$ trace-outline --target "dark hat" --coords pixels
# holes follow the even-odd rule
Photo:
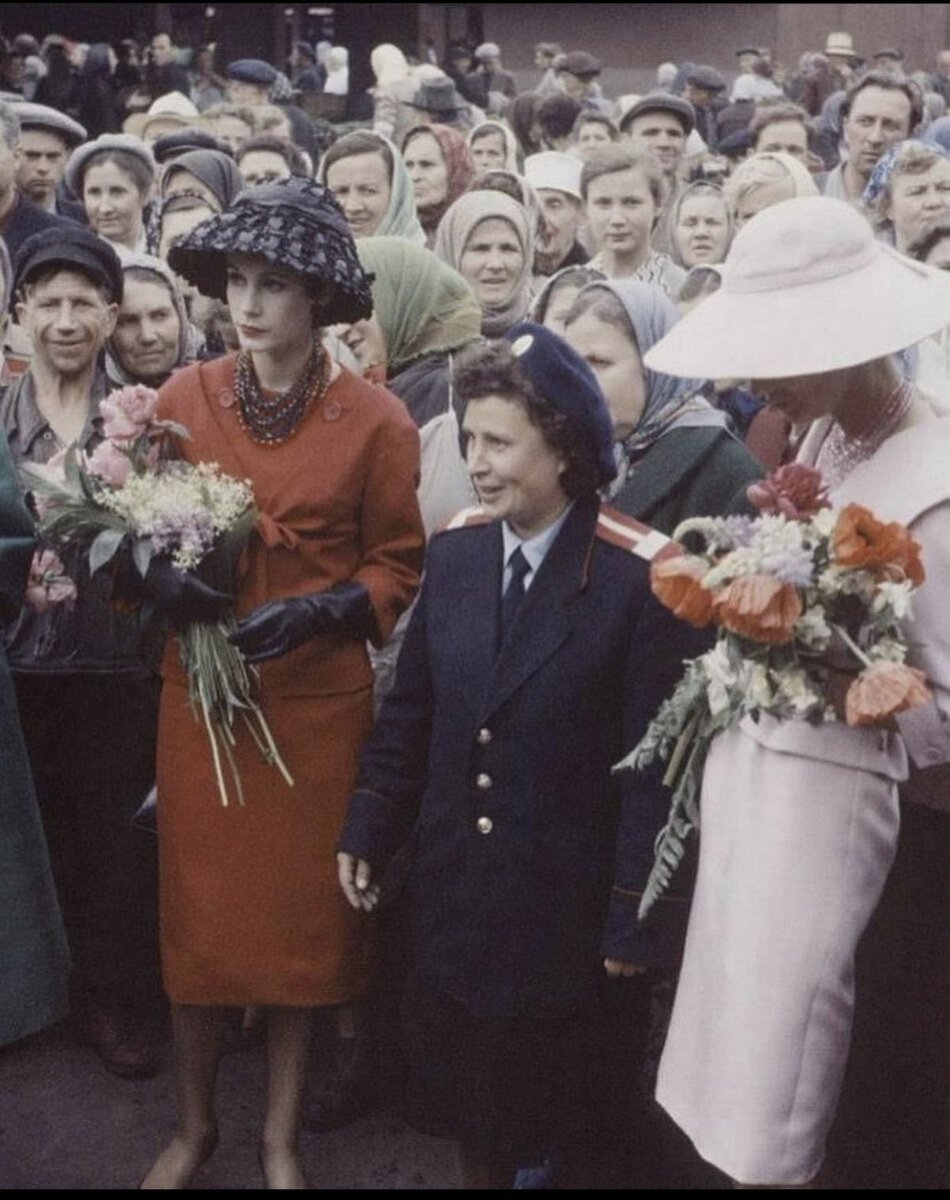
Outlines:
[[[298,40],[293,44],[298,53],[307,56],[314,64],[317,61],[315,48],[308,42],[303,40]]]
[[[228,64],[226,68],[226,75],[228,79],[264,88],[270,88],[277,79],[278,73],[275,68],[265,61],[256,59],[241,59]]]
[[[21,129],[41,129],[61,136],[69,147],[73,148],[85,142],[89,136],[87,130],[77,121],[56,109],[43,105],[30,102],[22,101],[13,104],[13,110],[19,121]]]
[[[585,360],[560,337],[541,325],[525,321],[515,326],[505,335],[519,366],[539,395],[555,409],[572,420],[599,470],[601,487],[616,476],[617,469],[613,449],[613,425],[607,404],[596,378]]]
[[[886,47],[875,52],[872,57],[875,59],[886,58],[896,61],[903,61],[904,56],[902,51],[897,49]]]
[[[743,157],[753,144],[753,133],[747,128],[742,128],[721,139],[718,144],[718,152],[727,158],[734,159]]]
[[[468,103],[456,89],[454,82],[447,77],[423,81],[410,103],[410,106],[424,111],[435,113],[457,113],[469,108]]]
[[[695,127],[695,110],[690,102],[679,96],[663,92],[645,94],[624,113],[619,126],[622,132],[626,132],[633,120],[637,117],[650,112],[667,112],[676,117],[682,125],[687,137]]]
[[[687,75],[686,79],[687,83],[698,88],[713,92],[724,91],[727,85],[723,76],[712,67],[704,65],[697,65]]]
[[[208,132],[197,127],[190,127],[162,136],[153,143],[152,150],[158,164],[164,164],[191,150],[213,150],[233,158],[228,145]]]
[[[580,78],[591,77],[601,74],[601,62],[585,51],[573,51],[564,55],[563,59],[558,61],[556,65],[557,69],[567,72]]]
[[[229,253],[240,253],[260,257],[312,281],[334,285],[334,297],[328,305],[333,322],[351,323],[371,315],[373,305],[369,282],[359,262],[353,238],[342,210],[330,191],[309,178],[295,177],[250,188],[240,193],[227,210],[204,221],[169,249],[169,266],[208,296],[225,301],[227,293],[226,258]]]
[[[16,257],[12,297],[16,297],[22,285],[28,282],[40,269],[51,266],[59,266],[65,270],[74,270],[88,276],[106,288],[110,302],[121,303],[123,294],[123,275],[120,259],[110,244],[86,227],[73,222],[64,222],[55,230],[55,237],[51,239],[49,230],[34,234],[23,242]]]
[[[758,56],[760,52],[758,46],[747,45],[736,48],[735,55],[738,57],[748,54],[754,54]]]

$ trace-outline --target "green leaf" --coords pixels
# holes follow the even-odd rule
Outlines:
[[[89,565],[90,575],[94,573],[109,562],[115,555],[124,537],[124,531],[113,529],[105,529],[96,536],[89,549]]]
[[[152,545],[150,537],[139,538],[134,540],[132,546],[133,561],[141,576],[145,577],[152,558]]]

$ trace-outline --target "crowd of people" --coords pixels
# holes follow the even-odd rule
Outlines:
[[[0,1046],[65,1021],[111,1072],[133,1081],[160,1071],[171,1030],[178,1126],[141,1180],[143,1189],[186,1188],[217,1146],[216,1077],[226,1047],[263,1031],[269,1067],[259,1160],[266,1188],[306,1189],[299,1131],[335,1128],[394,1096],[415,1128],[457,1141],[465,1188],[831,1186],[946,1185],[947,840],[950,805],[950,627],[942,604],[950,556],[950,50],[928,71],[909,72],[894,48],[863,59],[841,31],[787,73],[763,47],[741,46],[727,74],[705,63],[661,63],[651,91],[608,97],[593,54],[540,42],[535,89],[520,92],[495,43],[449,45],[443,66],[387,43],[372,50],[373,88],[353,96],[346,47],[295,42],[284,72],[262,59],[217,63],[215,45],[184,51],[163,31],[146,48],[17,35],[0,53],[0,267],[4,364],[0,449]],[[661,772],[612,774],[711,636],[679,620],[650,594],[650,568],[687,518],[751,516],[748,486],[796,459],[821,469],[836,507],[856,500],[910,527],[928,574],[906,622],[911,662],[926,674],[932,701],[875,729],[764,719],[721,734],[705,768],[698,847],[670,893],[641,921],[636,912],[670,800]],[[113,389],[158,389],[158,417],[174,424],[164,452],[250,481],[259,519],[227,589],[161,563],[91,572],[82,546],[62,552],[75,595],[36,602],[39,504],[17,472],[56,469],[71,446],[92,457],[105,438],[99,404]],[[225,808],[173,633],[194,622],[227,622],[295,785],[285,788],[240,729],[232,747],[246,803]],[[310,1077],[312,1011],[326,1013],[333,1063]]]

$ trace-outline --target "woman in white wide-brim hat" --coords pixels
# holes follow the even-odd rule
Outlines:
[[[900,864],[912,845],[946,841],[949,815],[907,801],[910,789],[927,803],[950,808],[950,788],[931,787],[935,768],[950,761],[950,631],[945,602],[950,581],[950,421],[940,420],[890,356],[950,323],[950,280],[876,242],[866,222],[844,202],[802,197],[775,205],[740,232],[723,267],[723,288],[683,320],[645,356],[648,367],[675,375],[745,379],[806,434],[798,458],[824,471],[835,506],[859,501],[884,520],[902,521],[921,544],[927,579],[916,595],[906,629],[911,664],[925,671],[935,700],[880,729],[759,718],[717,738],[702,783],[700,862],[679,989],[659,1075],[657,1099],[709,1160],[744,1185],[803,1185],[817,1176],[839,1097],[851,1038],[855,947],[876,909],[896,855]],[[891,964],[899,982],[874,997],[896,1012],[890,1040],[900,1040],[904,994],[913,974],[939,976],[939,948],[935,907],[923,914],[905,911],[906,927]],[[901,903],[890,880],[874,924]],[[936,878],[926,903],[936,907],[947,888]],[[917,1050],[927,1030],[923,1022],[911,1034]],[[907,875],[919,882],[923,863],[914,860]],[[895,1104],[907,1095],[892,1083]],[[942,1015],[934,1010],[930,1024],[938,1030]]]

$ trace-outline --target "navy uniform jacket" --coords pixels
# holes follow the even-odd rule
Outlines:
[[[611,776],[610,768],[634,744],[682,672],[682,661],[706,649],[707,639],[675,619],[651,597],[648,560],[671,545],[668,538],[592,501],[577,501],[534,578],[502,654],[496,655],[503,563],[502,525],[478,519],[436,535],[430,542],[424,586],[401,653],[395,684],[367,747],[339,848],[381,869],[411,833],[413,840],[411,927],[414,962],[423,979],[488,1017],[565,1015],[587,998],[603,970],[603,955],[666,966],[671,954],[663,917],[635,926],[636,893],[652,863],[654,838],[668,811],[669,795],[655,777]]]

